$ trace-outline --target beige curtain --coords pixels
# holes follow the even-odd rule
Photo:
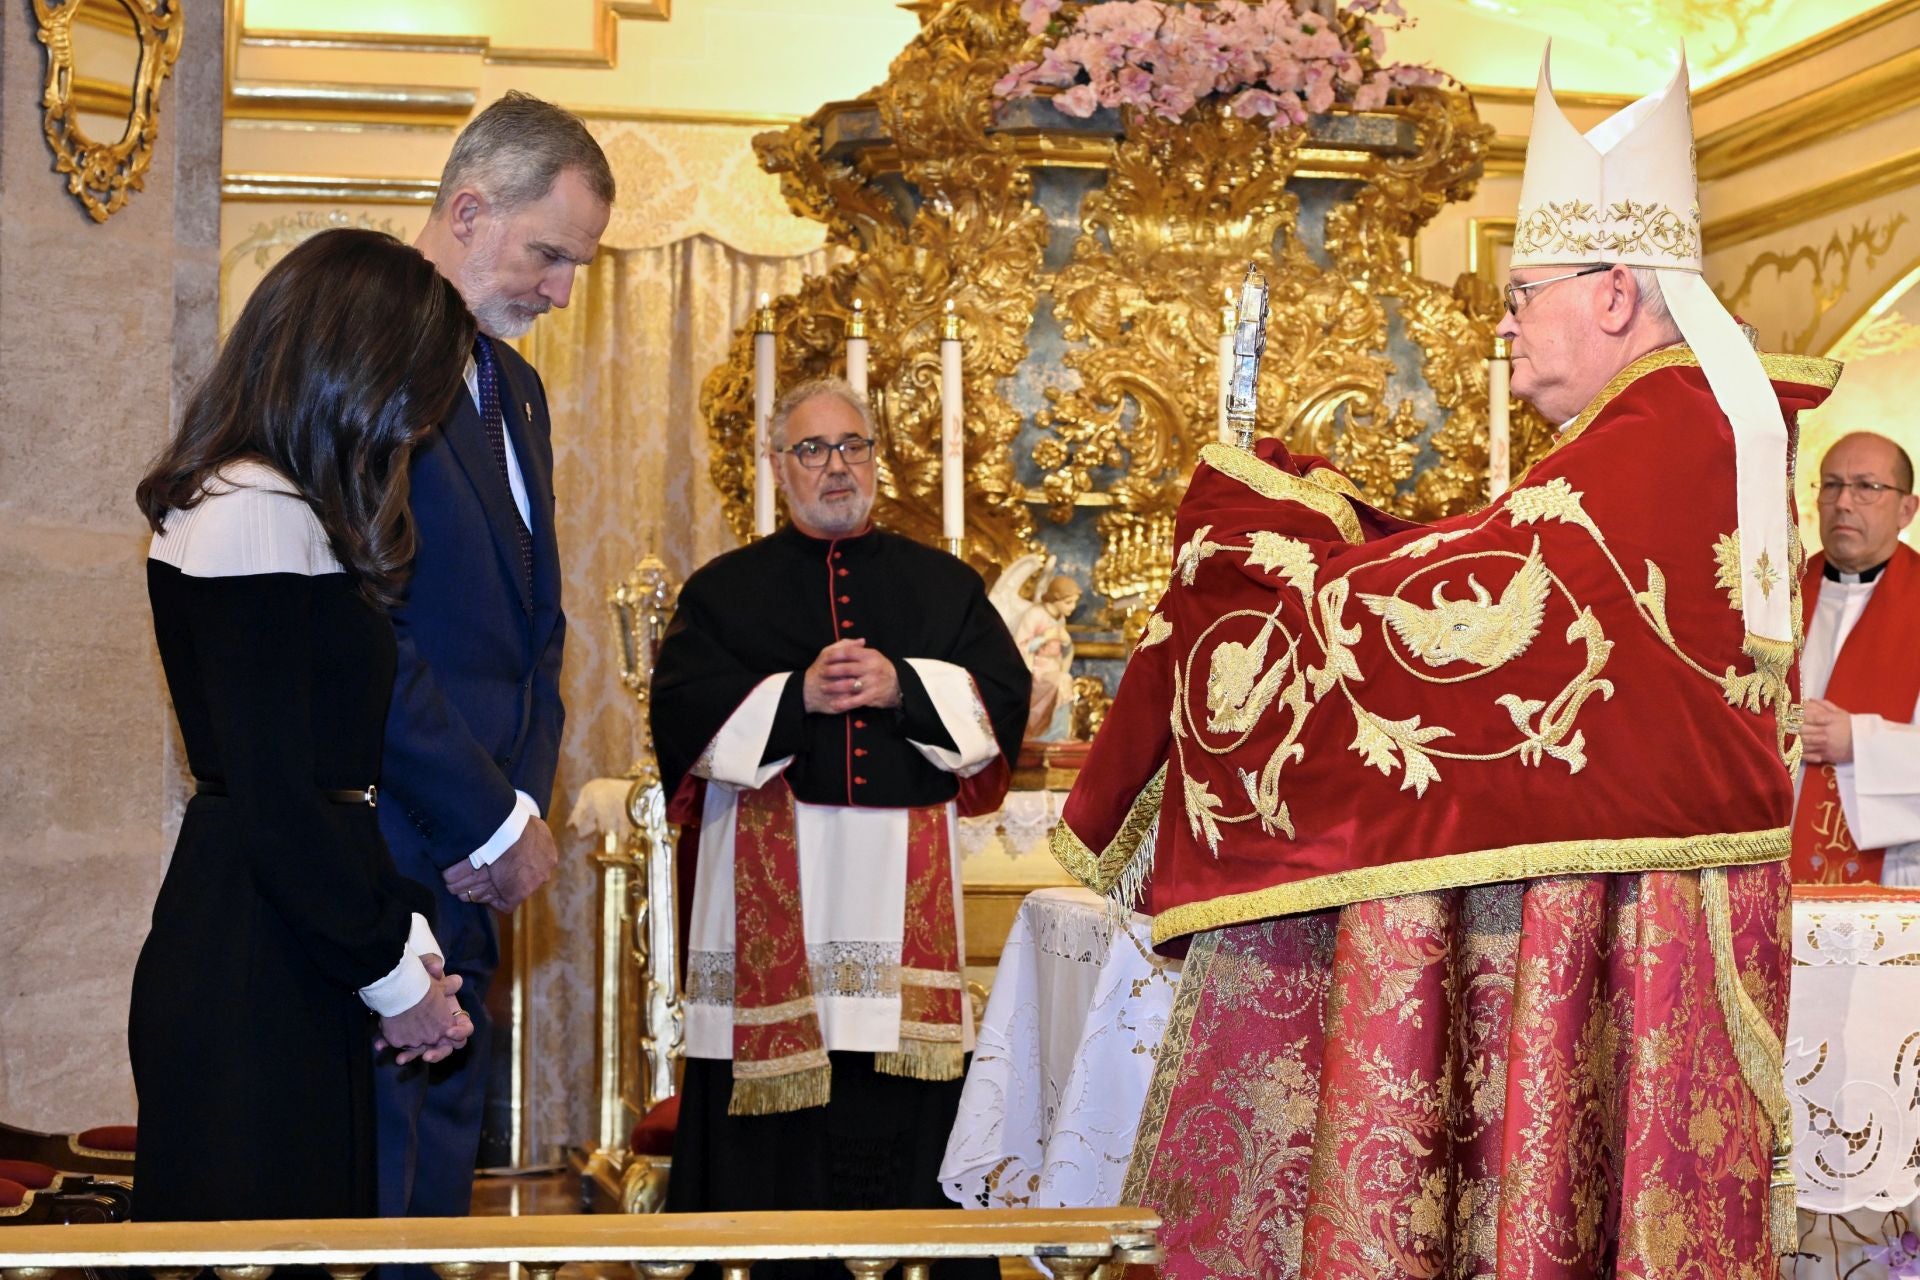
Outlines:
[[[558,526],[569,624],[562,684],[568,713],[552,822],[563,853],[561,869],[526,920],[531,974],[525,1028],[530,1052],[525,1121],[536,1157],[591,1138],[593,1122],[596,875],[589,841],[562,827],[582,783],[625,771],[638,750],[638,707],[621,684],[606,594],[644,554],[657,554],[681,582],[694,569],[737,543],[722,518],[720,496],[708,478],[709,447],[699,402],[703,378],[724,359],[733,333],[748,323],[760,292],[780,296],[829,265],[828,249],[778,257],[743,253],[708,235],[694,235],[660,247],[603,251],[578,277],[570,306],[543,319],[523,345],[546,385],[552,411]]]

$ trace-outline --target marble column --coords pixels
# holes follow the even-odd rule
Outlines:
[[[130,980],[184,797],[184,772],[153,641],[144,585],[145,524],[132,504],[132,488],[175,422],[216,344],[222,97],[222,5],[191,4],[180,58],[160,97],[158,145],[144,188],[104,225],[92,222],[55,172],[38,110],[46,65],[28,4],[0,5],[0,674],[0,1118],[38,1128],[70,1128],[135,1118],[125,1035]]]

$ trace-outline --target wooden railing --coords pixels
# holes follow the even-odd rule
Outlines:
[[[8,1280],[48,1280],[54,1268],[137,1267],[149,1269],[158,1280],[185,1280],[208,1266],[223,1280],[263,1280],[279,1265],[321,1266],[336,1280],[357,1280],[378,1263],[430,1264],[443,1280],[470,1280],[485,1266],[519,1262],[535,1280],[551,1280],[566,1263],[631,1264],[638,1277],[686,1277],[697,1262],[718,1262],[725,1280],[750,1280],[753,1263],[785,1259],[838,1259],[855,1278],[877,1278],[898,1263],[906,1280],[926,1280],[932,1260],[1040,1257],[1059,1278],[1086,1278],[1101,1264],[1157,1264],[1158,1216],[1140,1209],[957,1211],[899,1211],[656,1215],[564,1215],[446,1219],[314,1220],[52,1226],[0,1228],[0,1270]]]

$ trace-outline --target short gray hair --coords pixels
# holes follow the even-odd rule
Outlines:
[[[1645,266],[1628,266],[1627,270],[1635,282],[1639,293],[1641,309],[1649,320],[1658,323],[1670,323],[1672,319],[1670,310],[1664,296],[1659,269]]]
[[[858,414],[868,435],[873,437],[875,429],[871,411],[866,398],[858,392],[844,378],[824,377],[803,382],[792,387],[778,397],[769,415],[768,437],[770,446],[783,436],[788,419],[797,408],[813,399],[828,396],[841,400]]]
[[[576,171],[602,203],[613,205],[617,185],[604,153],[579,116],[534,96],[513,89],[480,112],[460,133],[445,164],[431,214],[439,215],[454,192],[466,186],[480,192],[488,202],[507,212],[545,198],[563,171]]]

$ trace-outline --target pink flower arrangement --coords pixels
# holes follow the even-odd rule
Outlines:
[[[1242,119],[1266,118],[1273,129],[1299,124],[1341,102],[1363,111],[1381,107],[1395,87],[1439,83],[1437,71],[1405,64],[1380,65],[1386,31],[1406,21],[1399,0],[1347,0],[1337,15],[1334,0],[1276,0],[1254,5],[1234,0],[1203,6],[1168,0],[1093,0],[1070,6],[1063,0],[1021,0],[1020,15],[1034,36],[1057,36],[1038,59],[1016,63],[994,87],[1000,97],[1030,97],[1051,89],[1057,110],[1083,119],[1103,107],[1130,107],[1172,122],[1184,118],[1202,99],[1225,96],[1227,109]]]

